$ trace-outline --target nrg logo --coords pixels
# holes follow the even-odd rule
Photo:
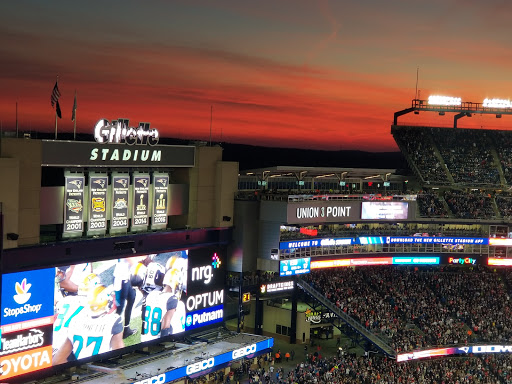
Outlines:
[[[204,284],[209,284],[213,276],[213,269],[220,269],[221,261],[216,252],[212,257],[212,261],[211,265],[202,266],[200,267],[196,267],[192,268],[192,281],[203,280]]]

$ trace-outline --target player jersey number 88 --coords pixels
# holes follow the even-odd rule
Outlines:
[[[161,336],[162,327],[162,323],[167,312],[176,308],[178,301],[176,297],[171,292],[151,291],[147,297],[144,315],[143,327],[141,337],[142,342],[156,339]]]

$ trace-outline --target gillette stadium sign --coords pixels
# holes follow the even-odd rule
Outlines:
[[[89,166],[112,167],[151,167],[155,166],[178,167],[195,167],[195,147],[179,145],[175,146],[163,145],[158,145],[160,138],[159,130],[150,127],[150,123],[139,123],[137,127],[130,127],[128,119],[109,120],[101,118],[95,125],[92,130],[95,142],[42,140],[42,166]]]

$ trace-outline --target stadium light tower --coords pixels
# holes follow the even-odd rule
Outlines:
[[[394,113],[394,118],[393,125],[398,125],[398,117],[412,112],[419,115],[419,111],[436,112],[442,116],[447,113],[455,113],[453,127],[457,129],[457,121],[463,117],[472,117],[473,114],[492,114],[499,118],[503,115],[512,115],[512,103],[509,99],[487,98],[481,103],[465,102],[460,98],[448,96],[432,95],[427,100],[413,99],[411,107]]]

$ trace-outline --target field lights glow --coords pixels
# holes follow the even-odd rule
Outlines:
[[[485,98],[482,104],[483,107],[492,108],[511,108],[512,104],[510,100],[506,99],[499,99],[495,98],[491,99]]]
[[[428,97],[428,104],[433,105],[455,106],[460,106],[461,104],[461,98],[455,97],[433,95]]]

